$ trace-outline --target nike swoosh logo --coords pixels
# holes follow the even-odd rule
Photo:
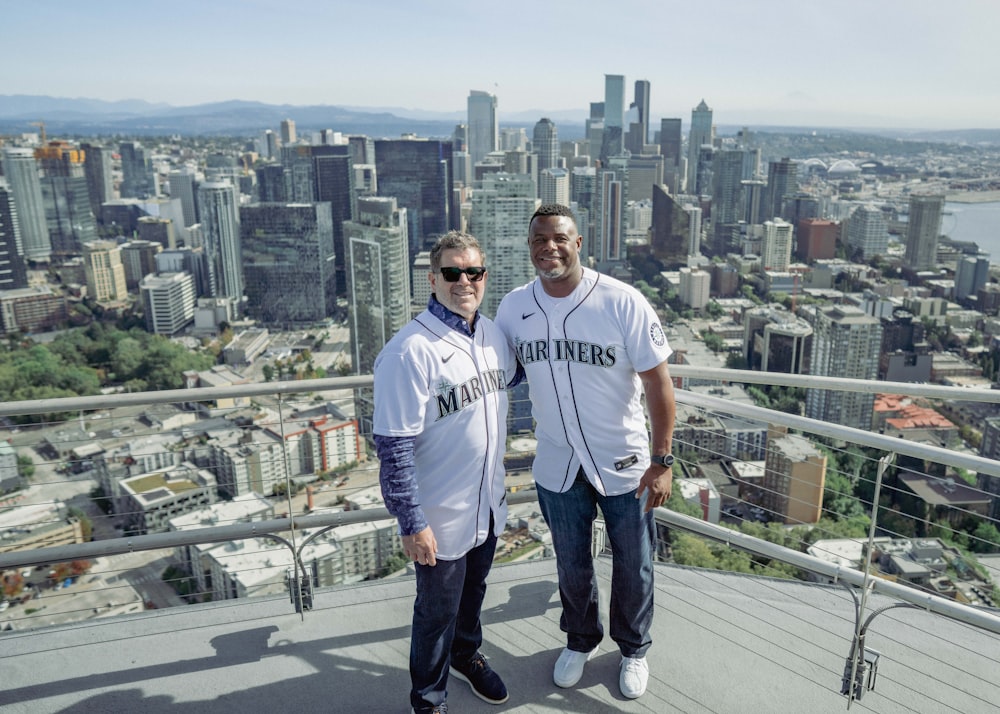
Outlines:
[[[531,312],[529,313],[522,313],[522,320],[524,320],[530,317],[535,314],[535,312]]]
[[[445,357],[442,357],[442,363],[446,363],[453,357],[455,353],[452,353]]]

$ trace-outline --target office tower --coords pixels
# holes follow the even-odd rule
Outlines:
[[[431,271],[430,256],[429,251],[422,251],[416,255],[413,261],[411,278],[412,306],[413,313],[417,314],[427,307],[432,291],[428,276]]]
[[[356,195],[355,174],[349,145],[311,147],[313,165],[314,187],[313,196],[315,201],[330,203],[333,229],[333,257],[336,274],[336,293],[342,297],[346,295],[347,288],[345,242],[343,223],[354,218]]]
[[[700,310],[708,304],[710,293],[711,277],[709,273],[697,268],[681,267],[679,273],[679,285],[678,296],[683,303],[694,310]]]
[[[39,173],[34,153],[31,149],[4,147],[2,155],[2,167],[15,203],[20,230],[22,255],[28,261],[36,260],[47,261],[51,255],[51,244],[46,220]]]
[[[304,204],[264,203],[240,207],[240,230],[247,315],[263,324],[287,329],[317,323],[334,314],[336,309],[336,272],[334,262],[334,233],[331,204],[327,202]]]
[[[12,193],[4,182],[0,181],[0,291],[23,288],[28,287],[27,275],[23,258],[20,251],[21,239],[17,211]]]
[[[891,317],[880,317],[883,331],[880,351],[878,376],[881,380],[901,382],[931,383],[932,358],[930,345],[925,339],[925,326],[921,321],[916,319],[913,313],[900,306],[892,310]]]
[[[133,240],[121,245],[121,258],[125,274],[126,286],[129,291],[137,289],[142,280],[146,276],[157,272],[155,257],[163,248],[160,243],[147,240]]]
[[[154,256],[155,268],[155,273],[187,272],[193,276],[196,297],[210,297],[210,283],[208,266],[204,251],[200,248],[183,247],[181,248],[164,250]]]
[[[437,140],[406,138],[376,140],[376,166],[379,182],[379,195],[396,198],[400,208],[406,208],[411,255],[431,248],[438,237],[458,226],[458,216],[451,212],[452,166],[452,147],[450,142]]]
[[[377,170],[374,164],[365,164],[353,163],[355,197],[370,196],[375,196],[378,192]]]
[[[145,276],[140,283],[139,289],[144,311],[147,332],[169,336],[177,333],[193,321],[194,317],[195,297],[194,279],[188,272],[150,274]]]
[[[325,145],[309,146],[300,145],[282,148],[280,152],[280,161],[284,170],[285,186],[284,194],[286,202],[307,203],[315,201],[315,180],[314,151],[329,151],[343,155],[348,154],[348,148],[341,144]]]
[[[772,221],[766,221],[763,225],[764,230],[763,237],[763,246],[761,259],[763,270],[783,272],[787,271],[791,261],[791,253],[795,227],[779,218]]]
[[[375,358],[388,340],[411,319],[411,291],[407,209],[398,205],[393,197],[365,197],[358,199],[357,217],[344,223],[345,243],[347,252],[348,302],[353,369],[355,374],[369,374],[373,372]],[[374,409],[373,391],[370,387],[355,390],[355,413],[362,433],[371,435]]]
[[[62,256],[74,256],[80,254],[83,243],[94,240],[98,238],[96,222],[91,210],[86,178],[81,176],[45,176],[40,179],[44,207],[52,254]]]
[[[538,196],[542,204],[550,204],[554,203],[569,206],[570,202],[570,189],[569,172],[561,167],[542,170],[539,174],[538,189]]]
[[[364,135],[353,135],[348,137],[347,141],[350,155],[354,164],[375,164],[375,152],[374,141],[371,137]]]
[[[818,523],[822,513],[827,457],[806,438],[795,434],[781,434],[769,431],[767,445],[763,486],[763,508],[777,521],[787,524]]]
[[[96,240],[83,244],[82,251],[88,294],[99,303],[114,303],[126,301],[128,294],[124,266],[122,262],[120,246],[113,240]]]
[[[797,191],[798,187],[797,182],[798,164],[787,158],[783,158],[779,161],[773,161],[769,162],[767,181],[760,218],[765,221],[778,217],[784,217],[783,204],[785,197]]]
[[[657,155],[632,155],[627,160],[627,172],[628,182],[625,200],[629,202],[650,201],[652,196],[653,186],[664,184],[664,167],[663,156]]]
[[[782,202],[782,208],[781,217],[797,227],[802,220],[819,218],[822,211],[820,197],[800,191],[796,191],[785,196]]]
[[[744,167],[746,160],[746,152],[740,149],[721,149],[715,153],[712,162],[712,206],[713,250],[716,255],[725,255],[735,247],[732,238],[735,226],[742,220],[744,211],[743,196]]]
[[[287,146],[295,143],[297,138],[296,135],[296,125],[294,120],[290,119],[285,119],[280,122],[280,134],[282,143]]]
[[[468,148],[468,128],[466,124],[457,124],[454,129],[451,138],[454,152],[467,152]]]
[[[501,299],[512,289],[529,282],[536,274],[527,247],[528,222],[540,202],[536,197],[534,183],[528,175],[498,173],[484,177],[482,186],[473,193],[469,232],[478,237],[486,255],[487,265],[490,272],[486,291],[481,308],[487,316],[493,317]]]
[[[612,169],[597,170],[596,203],[593,210],[595,234],[592,246],[593,251],[591,255],[601,264],[623,261],[625,257],[624,224],[624,215],[625,195],[627,188],[627,173],[623,168]]]
[[[170,194],[171,198],[179,199],[182,207],[183,227],[189,227],[199,222],[198,220],[196,194],[196,175],[193,169],[186,167],[169,173]]]
[[[535,124],[533,133],[532,148],[538,159],[537,166],[539,173],[547,169],[559,167],[559,143],[556,125],[549,118],[542,118]]]
[[[499,149],[502,151],[526,151],[528,147],[528,139],[526,131],[523,127],[508,127],[500,130],[500,140]]]
[[[835,305],[817,308],[813,327],[814,333],[809,373],[813,375],[871,380],[877,379],[882,332],[882,328],[878,319],[853,306]],[[875,394],[832,390],[809,389],[806,396],[805,415],[811,418],[866,430],[870,430]]]
[[[604,122],[602,141],[599,156],[602,162],[606,162],[609,157],[622,155],[624,148],[625,98],[625,79],[623,75],[605,75]]]
[[[632,153],[642,153],[642,148],[649,140],[648,130],[650,118],[649,114],[650,108],[650,82],[647,80],[636,80],[634,87],[634,101],[631,106],[637,110],[638,116],[638,124],[641,126],[639,134],[641,141],[638,152]]]
[[[990,255],[981,253],[977,255],[966,255],[959,258],[957,262],[954,291],[956,300],[964,301],[975,294],[989,281]]]
[[[867,260],[877,255],[885,255],[888,248],[888,223],[882,210],[869,204],[857,207],[844,223],[844,234],[842,238],[849,251],[849,258]]]
[[[586,152],[593,162],[599,159],[603,140],[604,125],[604,102],[592,102],[590,105],[590,114],[585,123]]]
[[[147,157],[144,148],[136,142],[128,141],[119,144],[119,153],[121,158],[122,174],[122,181],[119,188],[120,198],[144,198],[155,197],[158,193],[158,181],[151,162]]]
[[[592,224],[593,209],[596,204],[595,199],[597,188],[597,177],[596,168],[592,166],[574,168],[571,173],[570,180],[570,199],[573,209],[576,214],[579,232],[584,238],[582,254],[587,256],[592,253],[590,242],[594,234]]]
[[[664,158],[666,166],[676,169],[681,166],[682,152],[682,120],[678,118],[661,118],[660,136],[660,153]]]
[[[669,192],[665,185],[654,186],[652,199],[653,213],[651,232],[651,247],[653,255],[668,268],[675,268],[686,264],[689,255],[699,255],[700,245],[692,245],[692,220],[693,216],[681,202]],[[697,230],[700,231],[700,212],[698,218]]]
[[[286,172],[284,167],[276,162],[257,167],[255,171],[257,179],[257,198],[260,203],[284,203],[288,201],[286,187]]]
[[[687,193],[694,193],[697,184],[699,151],[702,145],[712,145],[714,137],[712,121],[712,112],[703,99],[697,107],[692,110],[691,125],[689,132],[687,179]]]
[[[265,134],[266,154],[268,158],[275,159],[280,156],[282,146],[280,137],[270,130],[266,130]]]
[[[205,182],[200,185],[198,191],[198,202],[204,248],[209,272],[210,297],[227,298],[237,307],[237,313],[241,312],[239,306],[243,297],[243,282],[237,190],[230,182]]]
[[[100,216],[102,204],[113,197],[112,153],[110,149],[89,143],[81,143],[80,147],[84,154],[84,172],[86,179],[92,214],[96,217]]]
[[[467,100],[468,122],[468,151],[473,166],[484,159],[487,154],[499,149],[499,128],[497,110],[497,97],[486,92],[476,90],[472,90]]]
[[[744,355],[750,368],[754,370],[795,374],[808,374],[812,350],[813,330],[807,321],[780,307],[766,305],[749,309],[744,316]]]
[[[945,196],[941,195],[911,195],[909,202],[909,212],[907,224],[905,262],[913,269],[917,271],[933,269],[937,262],[937,243],[940,235]]]
[[[796,258],[808,262],[834,258],[836,253],[836,247],[840,226],[837,222],[816,218],[806,218],[799,221],[797,225]]]

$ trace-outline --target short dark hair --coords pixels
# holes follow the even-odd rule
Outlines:
[[[478,240],[473,236],[453,229],[440,237],[430,251],[430,262],[432,272],[436,273],[440,271],[442,254],[444,250],[453,249],[462,251],[468,249],[475,250],[480,254],[484,267],[486,258],[485,254]]]
[[[572,210],[567,206],[560,204],[543,204],[536,209],[529,221],[529,227],[536,217],[547,216],[562,216],[570,218],[573,222],[575,227],[577,224],[577,220]]]

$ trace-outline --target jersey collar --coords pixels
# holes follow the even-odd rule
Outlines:
[[[428,311],[448,326],[457,331],[461,332],[467,336],[472,337],[480,315],[477,309],[471,324],[461,316],[449,310],[439,302],[434,294],[431,294],[428,304]]]

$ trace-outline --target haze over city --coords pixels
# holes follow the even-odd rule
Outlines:
[[[957,129],[998,127],[1000,97],[994,86],[1000,51],[991,33],[1000,23],[1000,4],[966,0],[934,5],[885,0],[875,3],[847,0],[836,5],[782,0],[741,5],[717,0],[699,3],[622,1],[602,10],[560,0],[542,5],[517,0],[492,8],[446,0],[436,2],[326,3],[309,0],[291,5],[270,0],[203,2],[183,0],[165,6],[112,0],[95,6],[60,0],[47,5],[44,28],[36,10],[26,3],[10,4],[4,11],[5,26],[23,30],[5,33],[4,93],[118,100],[135,99],[181,106],[236,99],[295,105],[327,105],[462,114],[469,89],[480,89],[498,95],[500,116],[537,110],[539,116],[584,118],[588,102],[601,100],[605,72],[652,82],[651,115],[685,117],[703,97],[717,112],[716,121],[729,124]],[[45,50],[38,49],[43,30]]]

